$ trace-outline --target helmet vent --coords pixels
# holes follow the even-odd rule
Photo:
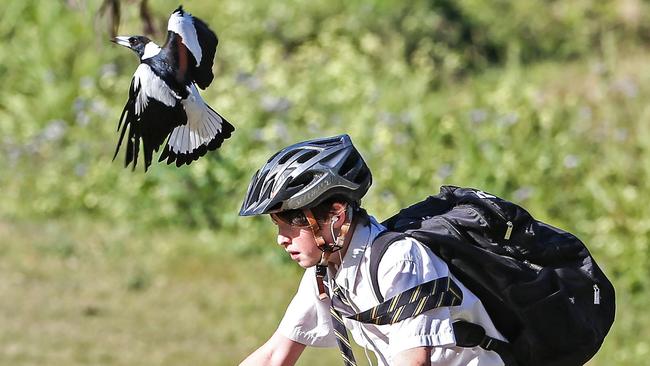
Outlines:
[[[318,151],[314,150],[310,150],[303,153],[303,154],[296,159],[296,162],[301,164],[306,162],[310,159],[318,154]]]
[[[324,147],[335,146],[341,143],[342,138],[340,137],[332,137],[334,138],[323,139],[319,141],[314,141],[313,140],[312,145],[320,146]]]
[[[253,185],[254,189],[252,193],[249,197],[253,198],[257,197],[257,200],[252,201],[254,202],[258,202],[261,198],[260,196],[262,185],[261,183],[264,182],[266,177],[268,173],[268,171],[264,171],[261,176],[258,176],[258,177]]]
[[[293,188],[297,191],[298,190],[309,184],[309,183],[313,181],[314,177],[315,176],[311,173],[304,173],[295,178],[287,185],[287,189]]]
[[[344,163],[341,167],[338,174],[347,178],[352,181],[354,180],[355,176],[348,176],[349,174],[353,175],[356,173],[351,171],[355,168],[359,166],[360,157],[358,153],[354,151],[352,151]]]
[[[260,195],[260,198],[265,200],[270,198],[272,189],[275,183],[275,177],[271,178],[270,178],[264,186],[264,193],[263,191]]]
[[[355,178],[353,181],[358,184],[364,184],[369,178],[370,180],[370,171],[367,169],[361,169],[359,173]],[[370,185],[369,183],[368,186]]]
[[[278,164],[283,164],[287,162],[288,160],[299,152],[299,150],[292,150],[294,151],[290,151],[283,156],[281,158],[278,162]]]

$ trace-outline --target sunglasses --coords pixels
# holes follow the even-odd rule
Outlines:
[[[290,210],[284,211],[278,213],[274,213],[270,214],[271,219],[273,223],[277,225],[281,223],[294,227],[299,228],[306,228],[310,226],[308,221],[304,214],[301,210]]]

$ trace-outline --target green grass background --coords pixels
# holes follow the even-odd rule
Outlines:
[[[238,128],[221,149],[182,169],[157,164],[147,173],[122,169],[121,158],[111,161],[117,137],[115,130],[137,60],[130,52],[109,42],[108,15],[98,13],[100,0],[2,1],[0,8],[0,192],[0,365],[234,365],[271,335],[296,287],[301,272],[277,249],[272,225],[265,218],[239,218],[237,214],[250,177],[274,151],[298,140],[349,132],[374,172],[374,183],[363,204],[380,219],[448,184],[477,187],[523,204],[539,218],[578,234],[587,244],[617,289],[617,319],[602,349],[589,365],[650,365],[650,316],[646,315],[650,268],[648,249],[650,230],[649,172],[650,164],[650,52],[650,4],[641,0],[508,1],[450,0],[424,1],[187,1],[184,8],[208,22],[220,36],[213,84],[202,96]],[[137,2],[122,1],[121,34],[143,33]],[[299,365],[339,364],[336,349],[307,351]],[[169,0],[150,0],[154,23],[164,30],[168,15],[178,4]]]

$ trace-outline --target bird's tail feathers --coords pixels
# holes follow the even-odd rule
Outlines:
[[[124,108],[119,120],[117,130],[121,132],[114,152],[113,161],[115,160],[118,154],[125,136],[126,136],[128,131],[127,143],[125,157],[125,167],[126,167],[133,162],[133,170],[136,167],[140,141],[140,128],[133,109],[135,105],[130,100]]]
[[[128,126],[127,124],[124,124],[120,133],[119,139],[115,150],[114,155],[112,160],[114,161],[116,158],[118,154],[123,140]],[[118,125],[118,132],[120,128],[120,127],[122,119],[120,119],[120,125]]]

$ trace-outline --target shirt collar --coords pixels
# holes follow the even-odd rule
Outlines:
[[[340,268],[334,278],[337,285],[349,291],[355,288],[361,263],[367,249],[377,236],[386,229],[373,218],[369,215],[369,221],[362,226],[357,226],[354,231],[346,253],[342,260]]]

